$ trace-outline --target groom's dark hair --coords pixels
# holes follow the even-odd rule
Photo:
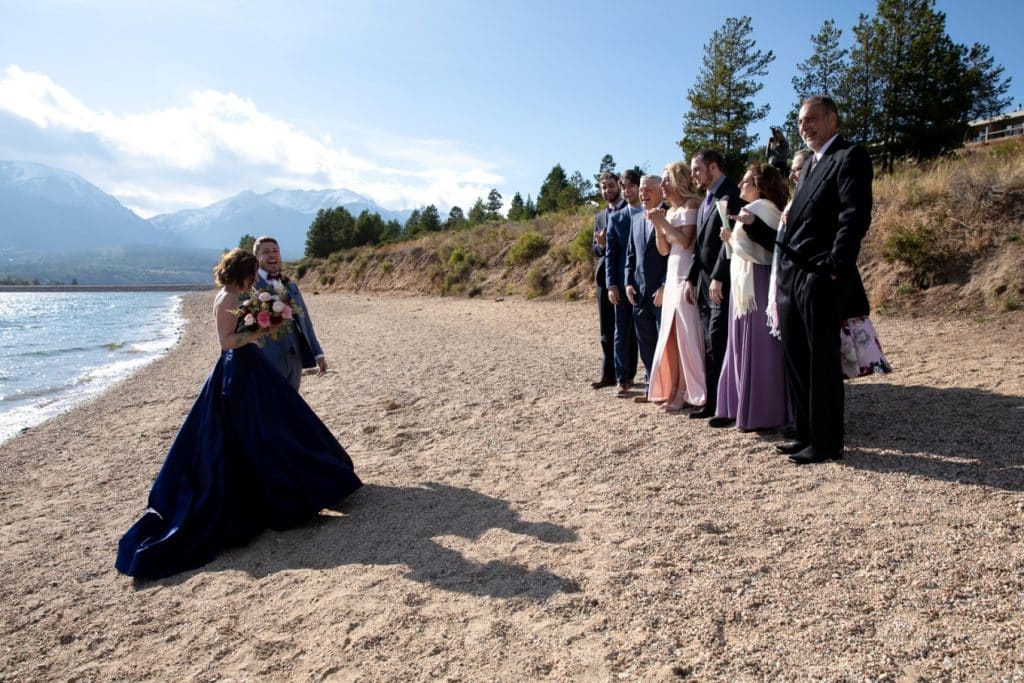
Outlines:
[[[270,236],[260,236],[254,241],[253,246],[253,253],[258,254],[259,249],[262,244],[268,242],[276,244],[279,246],[279,244],[275,238]]]

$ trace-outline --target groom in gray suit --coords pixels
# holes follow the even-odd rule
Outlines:
[[[279,371],[297,391],[299,390],[302,368],[318,367],[318,374],[326,373],[327,363],[312,326],[308,311],[296,284],[281,274],[281,256],[278,243],[274,237],[262,236],[255,240],[253,251],[260,263],[256,286],[263,289],[272,288],[287,290],[293,302],[303,309],[302,315],[296,315],[290,332],[277,339],[266,336],[263,348],[264,355]]]

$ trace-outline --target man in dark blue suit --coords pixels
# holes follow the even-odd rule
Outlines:
[[[631,233],[627,248],[626,265],[626,295],[633,308],[633,317],[637,338],[638,351],[646,369],[645,382],[649,383],[661,319],[661,305],[667,269],[667,256],[658,252],[654,225],[646,217],[646,213],[637,213],[631,217]],[[660,186],[661,178],[653,175],[644,175],[640,183],[640,200],[645,211],[659,207],[663,199],[663,194]],[[642,401],[646,397],[636,397]]]
[[[833,99],[818,95],[804,100],[797,119],[802,139],[815,154],[806,161],[779,240],[780,257],[777,281],[777,302],[787,381],[796,418],[796,440],[776,447],[796,464],[807,464],[842,458],[844,442],[844,391],[838,332],[849,302],[867,301],[856,265],[862,240],[871,223],[873,166],[866,149],[847,141],[839,133],[839,115]]]
[[[608,232],[606,238],[605,267],[607,298],[614,307],[615,325],[613,346],[615,376],[617,384],[617,395],[623,397],[627,395],[635,377],[637,366],[637,347],[632,315],[633,307],[626,298],[625,289],[626,252],[630,237],[632,215],[643,212],[639,197],[640,174],[631,168],[622,174],[620,184],[626,205],[609,216]]]
[[[288,381],[298,392],[303,368],[317,367],[320,375],[328,370],[325,357],[313,329],[308,310],[296,284],[281,274],[282,261],[279,246],[275,238],[263,235],[255,241],[253,251],[259,261],[260,266],[255,287],[266,289],[286,289],[294,303],[301,307],[302,314],[296,315],[290,332],[277,339],[266,337],[263,347],[264,356]]]
[[[606,171],[599,177],[599,185],[602,196],[608,203],[607,207],[596,213],[592,244],[593,252],[597,259],[597,266],[595,272],[595,280],[601,337],[602,359],[602,373],[600,379],[591,383],[592,388],[597,389],[616,384],[616,378],[614,358],[615,308],[607,296],[607,282],[606,263],[607,237],[610,215],[625,207],[618,175],[610,171]]]
[[[696,181],[705,188],[706,194],[698,212],[698,225],[693,259],[684,289],[684,297],[687,302],[698,305],[705,341],[705,365],[707,400],[703,409],[689,414],[690,418],[714,418],[716,409],[718,384],[727,346],[730,281],[730,260],[721,240],[722,220],[715,204],[723,198],[728,202],[728,215],[736,215],[743,204],[738,186],[724,174],[722,157],[713,150],[703,150],[691,159],[691,172]]]

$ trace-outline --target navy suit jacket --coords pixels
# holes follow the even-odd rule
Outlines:
[[[621,296],[625,297],[626,278],[625,274],[627,249],[630,239],[631,223],[631,213],[630,208],[628,204],[609,216],[609,221],[605,254],[605,282],[607,288],[618,287]]]
[[[632,285],[637,291],[637,304],[641,305],[653,299],[655,292],[665,284],[667,269],[667,255],[660,254],[657,248],[655,231],[652,225],[649,238],[646,233],[647,220],[643,211],[631,216],[631,227],[630,238],[627,244],[626,265],[626,273],[627,285]]]
[[[303,309],[303,313],[294,317],[292,332],[276,340],[267,335],[264,339],[263,352],[269,361],[277,367],[284,367],[284,356],[294,349],[298,352],[301,358],[303,368],[309,368],[316,367],[316,357],[324,354],[314,332],[307,308],[295,282],[289,281],[285,285],[294,303]],[[257,276],[256,287],[263,289],[272,289],[268,282],[261,277]]]

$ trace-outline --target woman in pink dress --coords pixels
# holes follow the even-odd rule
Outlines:
[[[665,168],[661,186],[671,208],[648,210],[647,217],[655,226],[658,253],[668,256],[666,279],[662,299],[662,314],[647,396],[650,402],[664,402],[663,410],[676,412],[686,406],[704,406],[706,396],[703,332],[697,307],[684,301],[683,288],[693,257],[693,249],[696,236],[697,211],[701,200],[686,163],[674,162]]]

